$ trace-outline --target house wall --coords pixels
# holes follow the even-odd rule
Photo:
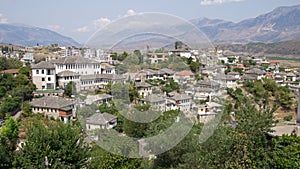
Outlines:
[[[56,73],[54,69],[32,69],[32,76],[33,82],[36,86],[38,90],[56,89]]]

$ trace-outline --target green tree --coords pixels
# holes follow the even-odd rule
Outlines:
[[[64,90],[64,94],[69,97],[71,97],[71,96],[76,94],[76,84],[72,81],[68,83]]]
[[[0,155],[1,153],[0,159],[1,163],[3,159],[4,164],[3,162],[0,166],[1,167],[5,167],[1,165],[7,165],[7,167],[11,166],[12,164],[13,154],[16,148],[17,141],[18,137],[19,127],[21,125],[10,116],[8,114],[6,117],[6,121],[2,124],[2,128],[0,130]]]
[[[32,107],[30,103],[28,102],[30,101],[27,101],[23,102],[21,107],[22,109],[23,114],[26,118],[27,117],[32,115]]]
[[[299,151],[300,149],[300,137],[298,137],[294,134],[293,134],[289,136],[288,135],[284,135],[281,137],[276,137],[272,139],[272,144],[273,144],[269,159],[268,160],[269,165],[270,163],[270,168],[291,168],[289,169],[296,168],[300,168],[300,161],[299,163],[300,155]]]
[[[21,150],[17,152],[14,164],[16,168],[44,168],[45,157],[47,157],[49,162],[53,168],[83,168],[87,166],[89,157],[89,152],[87,144],[84,142],[84,138],[81,132],[81,128],[77,126],[72,126],[69,124],[64,124],[61,122],[58,123],[54,121],[48,123],[47,126],[41,122],[33,124],[28,128],[27,137],[23,146]]]
[[[201,64],[198,62],[191,62],[190,67],[191,71],[195,73],[198,72]]]

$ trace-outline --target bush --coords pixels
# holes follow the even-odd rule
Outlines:
[[[291,121],[293,117],[291,116],[293,115],[287,115],[289,116],[285,116],[283,119],[286,121]]]

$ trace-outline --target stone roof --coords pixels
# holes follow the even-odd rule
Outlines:
[[[124,79],[125,81],[125,77],[123,75],[113,74],[96,74],[96,78],[105,79],[116,80],[120,80]]]
[[[209,88],[199,88],[199,87],[195,89],[197,92],[208,92],[209,93],[215,91],[213,89]]]
[[[111,121],[117,119],[117,117],[108,113],[96,113],[86,119],[86,123],[89,124],[102,125],[106,124]]]
[[[50,108],[59,109],[67,106],[74,105],[74,102],[70,100],[61,97],[53,96],[46,96],[41,98],[35,99],[32,100],[31,105],[34,107],[46,108]]]
[[[160,69],[160,71],[164,72],[164,73],[172,75],[172,74],[176,74],[174,73],[176,72],[168,68],[162,68],[164,69]]]
[[[96,95],[87,95],[86,101],[85,99],[86,104],[91,104],[96,101],[105,99],[109,99],[113,97],[112,96],[108,94],[100,94]]]
[[[90,75],[81,75],[81,80],[87,80],[102,79],[117,80],[125,80],[125,77],[123,75],[113,74],[94,74]]]
[[[165,100],[165,98],[159,95],[155,94],[150,94],[152,95],[147,96],[144,100],[151,103],[156,102],[166,101]]]
[[[245,74],[249,74],[262,75],[264,74],[262,70],[258,68],[253,68],[245,72]]]
[[[191,97],[186,94],[183,94],[175,93],[174,96],[173,96],[170,98],[176,101],[184,100],[191,99]]]
[[[107,63],[103,63],[105,62],[101,63],[101,68],[104,69],[111,69],[115,67],[116,66],[111,65]]]
[[[87,58],[82,57],[78,56],[67,56],[69,57],[64,57],[54,60],[50,61],[53,63],[60,64],[81,64],[86,63],[84,64],[91,63],[100,63],[100,62]]]
[[[211,80],[206,79],[204,80],[203,80],[196,82],[200,85],[213,86],[219,86],[220,84],[216,82]]]
[[[146,88],[151,87],[151,85],[147,83],[143,82],[138,82],[134,85],[138,88]]]
[[[31,66],[32,69],[55,69],[55,67],[52,63],[44,61],[40,62]]]
[[[257,77],[252,75],[243,75],[242,78],[244,80],[257,80]]]
[[[57,76],[61,77],[70,76],[79,76],[79,74],[75,72],[67,70],[63,71],[57,74]]]
[[[296,75],[294,73],[290,72],[286,74],[288,75],[286,76],[291,77],[296,77]]]
[[[90,75],[80,75],[81,80],[92,80],[96,79],[96,75],[94,74]]]

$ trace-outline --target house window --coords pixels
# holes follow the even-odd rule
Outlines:
[[[42,74],[44,74],[44,70],[42,70]]]
[[[39,74],[39,70],[36,70],[36,74]]]
[[[51,81],[51,77],[48,77],[48,81]]]
[[[42,81],[45,81],[45,78],[42,78]]]

